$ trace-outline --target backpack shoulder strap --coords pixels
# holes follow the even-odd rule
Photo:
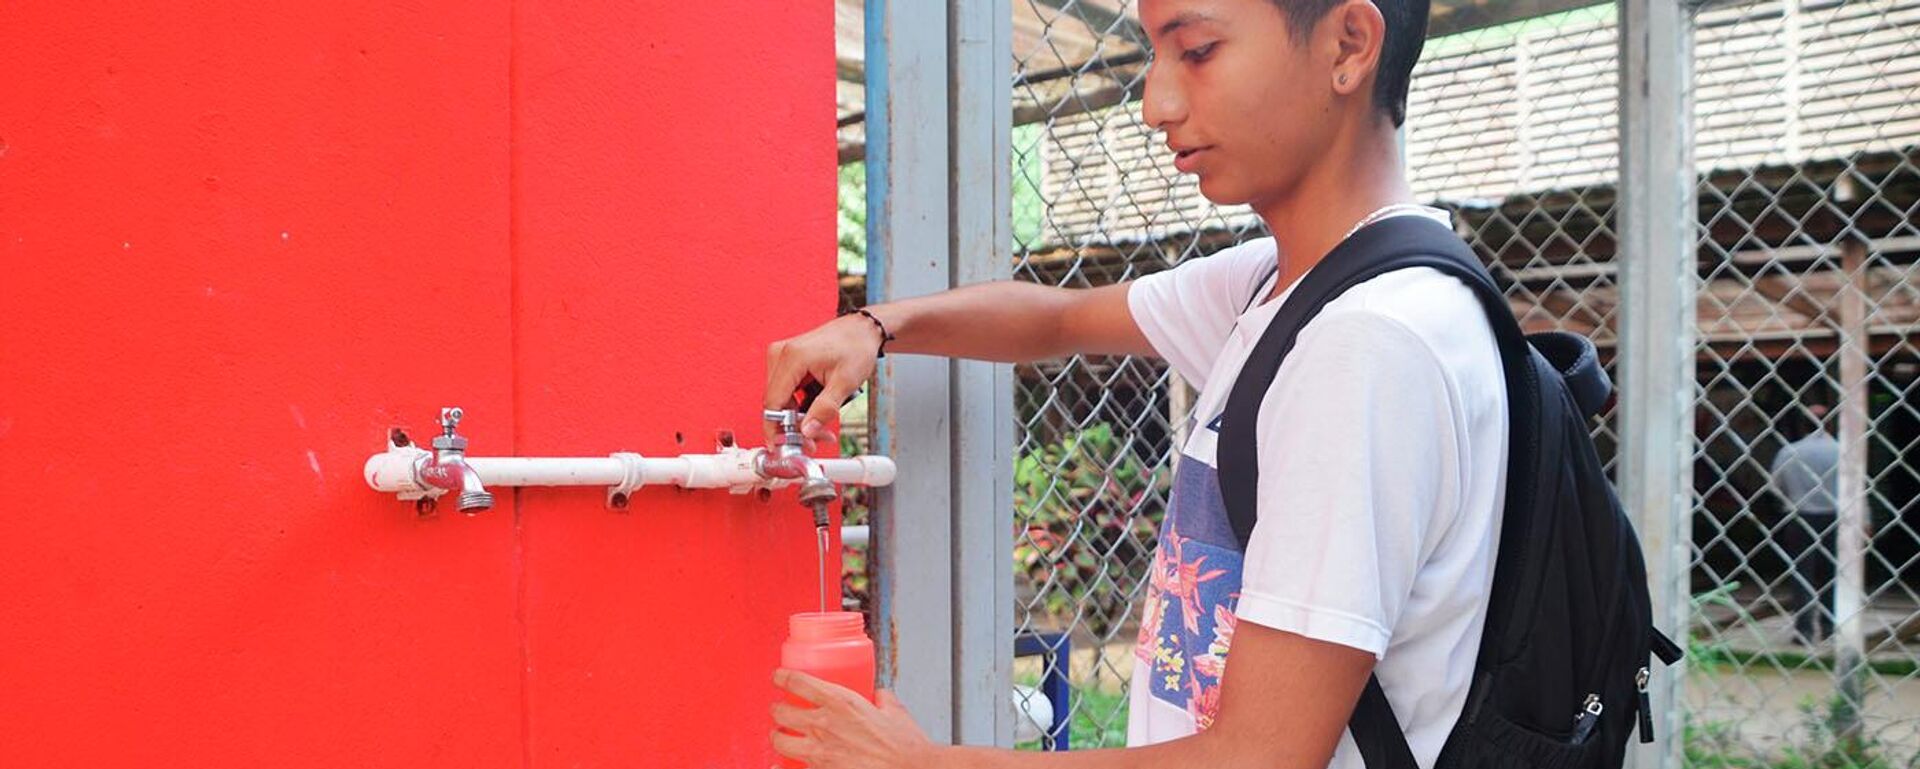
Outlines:
[[[1451,230],[1425,217],[1399,216],[1372,223],[1344,241],[1303,278],[1256,343],[1232,387],[1221,418],[1219,471],[1221,490],[1234,533],[1243,549],[1249,540],[1257,514],[1256,500],[1258,475],[1255,428],[1259,410],[1285,356],[1291,351],[1301,330],[1331,301],[1352,287],[1387,272],[1414,267],[1430,267],[1457,278],[1472,288],[1487,312],[1509,374],[1526,367],[1527,343],[1504,297],[1477,258]]]
[[[1376,676],[1370,675],[1349,721],[1348,728],[1367,769],[1418,769],[1418,764],[1405,737],[1403,729],[1392,709]]]
[[[1486,311],[1498,340],[1508,381],[1514,382],[1517,370],[1526,368],[1527,343],[1504,297],[1477,258],[1451,230],[1425,217],[1401,216],[1373,223],[1346,239],[1301,280],[1257,342],[1231,389],[1221,422],[1218,467],[1221,489],[1232,528],[1243,550],[1248,543],[1257,517],[1258,460],[1255,428],[1260,407],[1286,354],[1291,350],[1301,330],[1332,300],[1352,287],[1387,272],[1414,267],[1432,267],[1471,286]],[[1349,721],[1349,728],[1367,769],[1418,769],[1416,761],[1377,677],[1371,675]]]

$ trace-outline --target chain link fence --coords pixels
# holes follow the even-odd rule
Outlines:
[[[1131,357],[1077,356],[1016,367],[1017,444],[1015,478],[1016,630],[1069,642],[1071,699],[1048,703],[1074,749],[1123,745],[1139,609],[1193,392],[1157,360]],[[1259,236],[1258,222],[1246,209],[1222,210],[1200,197],[1194,180],[1171,169],[1161,139],[1143,123],[1139,104],[1148,53],[1133,2],[1015,0],[1013,177],[1015,279],[1056,286],[1087,287],[1117,284]],[[1036,677],[1035,660],[1015,668],[1022,683]],[[1038,735],[1033,747],[1059,748],[1057,735]]]
[[[1696,15],[1694,73],[1700,284],[1693,569],[1692,673],[1687,681],[1687,756],[1697,763],[1722,765],[1897,767],[1920,765],[1920,681],[1915,678],[1920,510],[1920,403],[1914,393],[1919,308],[1913,283],[1920,188],[1920,2],[1726,2]],[[1815,473],[1833,475],[1834,492],[1804,490],[1797,480]]]
[[[1684,716],[1687,765],[1756,769],[1920,767],[1920,394],[1920,293],[1913,276],[1920,249],[1920,0],[1773,2],[1704,5],[1696,16],[1693,80],[1699,252],[1695,489],[1690,590],[1694,596]],[[1427,48],[1413,80],[1404,150],[1417,196],[1453,212],[1459,232],[1487,262],[1527,330],[1570,330],[1593,338],[1611,369],[1618,345],[1619,11],[1613,3],[1435,2]],[[1137,615],[1194,391],[1155,359],[1081,356],[1016,367],[1016,630],[1070,646],[1070,699],[1048,703],[1071,729],[1056,734],[1028,723],[1024,746],[1085,748],[1123,745]],[[1149,56],[1133,0],[1015,0],[1012,164],[1015,279],[1081,288],[1122,282],[1265,235],[1250,210],[1214,206],[1172,168],[1157,135],[1142,123],[1139,102]],[[1787,505],[1780,492],[1794,473],[1818,477],[1830,465],[1838,479],[1834,503]],[[843,237],[843,308],[864,302],[857,236]],[[1593,427],[1603,458],[1613,469],[1619,431],[1610,414]],[[1016,684],[1038,686],[1043,670],[1038,658],[1016,661]]]

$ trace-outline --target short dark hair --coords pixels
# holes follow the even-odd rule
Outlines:
[[[1376,106],[1390,117],[1396,128],[1404,123],[1412,70],[1420,57],[1426,35],[1430,0],[1371,0],[1384,18],[1385,30],[1373,97]],[[1305,42],[1321,18],[1345,0],[1272,0],[1287,18],[1296,42]]]

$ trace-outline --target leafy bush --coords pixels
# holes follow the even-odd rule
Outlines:
[[[1132,589],[1147,576],[1155,536],[1164,512],[1164,492],[1169,484],[1164,471],[1141,462],[1108,424],[1100,423],[1028,452],[1016,461],[1014,500],[1017,524],[1025,530],[1014,549],[1016,577],[1039,596],[1037,610],[1058,621],[1077,615],[1096,636],[1105,637],[1128,616]]]

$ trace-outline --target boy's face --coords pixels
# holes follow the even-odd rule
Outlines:
[[[1322,154],[1334,133],[1332,56],[1314,56],[1325,22],[1308,41],[1296,41],[1285,15],[1269,0],[1140,0],[1140,19],[1154,46],[1154,59],[1144,86],[1143,117],[1150,126],[1163,131],[1179,171],[1198,175],[1202,194],[1221,205],[1248,203],[1255,205],[1291,190],[1314,159]]]

